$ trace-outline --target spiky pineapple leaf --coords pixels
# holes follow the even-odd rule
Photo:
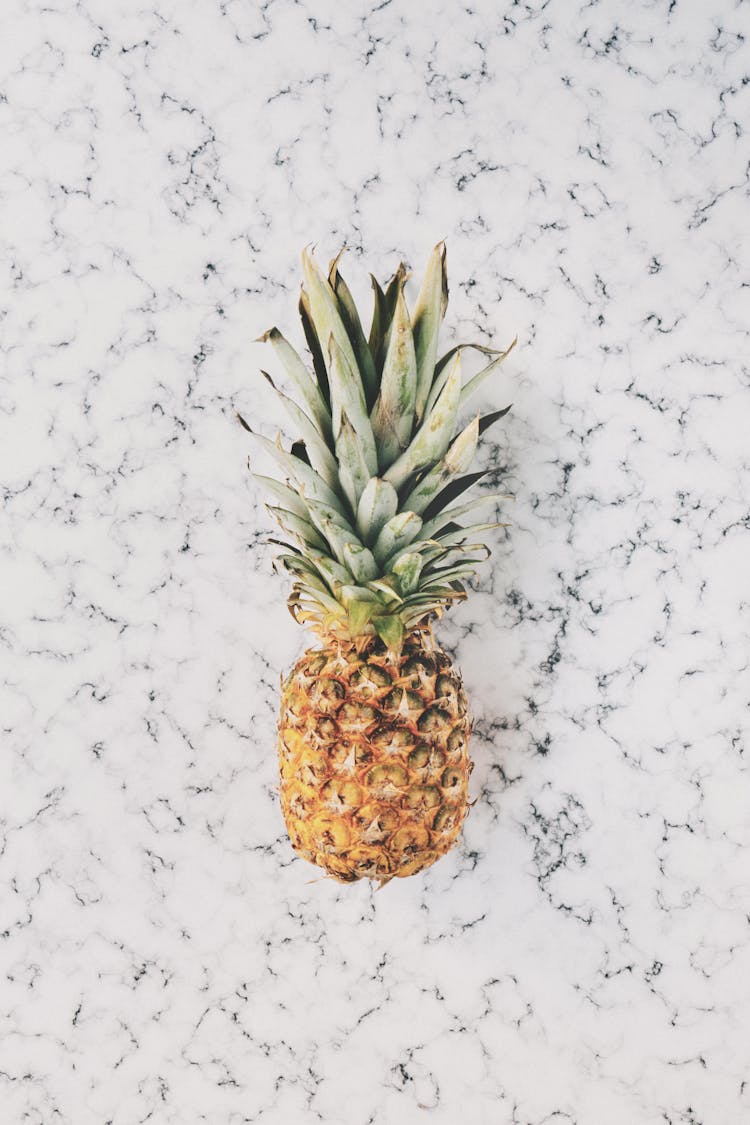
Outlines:
[[[484,415],[480,416],[479,423],[479,436],[482,436],[496,421],[501,419],[509,413],[513,404],[509,404],[508,406],[500,410]]]
[[[310,415],[315,421],[319,431],[329,444],[332,440],[331,417],[327,402],[323,396],[320,387],[316,385],[302,359],[277,328],[273,327],[259,337],[257,342],[270,342],[279,358],[286,373],[298,389],[308,408]]]
[[[302,255],[302,264],[312,321],[319,340],[324,349],[324,358],[328,359],[327,368],[330,380],[332,384],[332,375],[330,363],[331,354],[330,341],[332,336],[337,348],[360,387],[364,404],[364,392],[357,364],[356,356],[342,317],[338,300],[328,280],[323,274],[313,256],[305,249]],[[331,399],[334,437],[336,433],[336,402],[333,384],[331,386]]]
[[[396,651],[400,651],[403,643],[404,631],[403,623],[400,617],[396,615],[382,616],[373,618],[373,624],[378,635],[388,648]]]
[[[437,494],[428,506],[424,509],[423,518],[428,519],[434,518],[437,514],[441,512],[455,499],[469,489],[486,475],[486,469],[461,476],[453,480]]]
[[[398,489],[414,474],[427,467],[437,464],[447,452],[455,426],[461,387],[461,375],[460,356],[456,356],[453,362],[450,375],[431,413],[427,415],[409,446],[384,474],[384,478]]]
[[[389,557],[414,540],[419,533],[422,525],[421,517],[417,513],[410,511],[403,511],[391,518],[384,526],[378,536],[373,548],[373,553],[376,559],[381,565],[385,564]]]
[[[378,462],[375,441],[367,410],[362,383],[344,351],[340,348],[337,339],[332,334],[328,341],[329,367],[334,436],[337,442],[341,431],[343,415],[347,415],[356,435],[361,453],[361,457],[367,468],[368,477],[377,475]]]
[[[428,508],[422,516],[425,520],[421,534],[427,538],[434,537],[450,523],[471,511],[490,503],[496,503],[500,500],[506,500],[513,499],[509,494],[487,493],[460,506],[443,508],[433,517],[428,516]],[[436,497],[436,504],[440,497]]]
[[[344,247],[332,261],[329,270],[329,283],[339,303],[339,311],[356,357],[368,408],[374,404],[378,391],[378,379],[372,354],[365,336],[357,308],[351,293],[338,269],[338,263],[344,251]]]
[[[329,446],[320,431],[304,411],[288,396],[276,387],[270,375],[264,371],[260,371],[272,387],[284,406],[288,414],[300,431],[306,448],[309,462],[315,470],[326,482],[334,490],[338,482],[337,464]]]
[[[306,341],[313,363],[313,368],[321,395],[325,402],[330,414],[330,391],[327,370],[322,345],[312,319],[309,298],[303,287],[300,292],[298,308]]]
[[[358,504],[356,522],[357,529],[366,545],[371,547],[385,523],[395,515],[398,509],[398,494],[391,484],[378,477],[372,477],[364,488]]]
[[[379,567],[371,551],[366,547],[358,543],[346,542],[343,547],[344,561],[358,583],[370,581],[376,577],[379,572]]]
[[[420,553],[406,551],[391,565],[392,572],[396,579],[399,591],[403,597],[414,592],[417,588],[424,561]]]
[[[472,462],[478,442],[478,418],[474,418],[453,441],[447,452],[440,462],[427,472],[409,492],[401,505],[402,509],[412,510],[421,513],[425,511],[430,503],[457,474],[464,472]]]
[[[495,369],[501,365],[517,344],[517,337],[515,337],[509,347],[481,370],[466,383],[462,390],[461,401],[462,406],[469,398]]]
[[[383,368],[380,390],[371,418],[373,430],[377,446],[380,469],[388,468],[407,447],[413,430],[417,383],[416,355],[408,311],[402,290],[399,290],[390,338]]]
[[[272,513],[282,529],[286,532],[295,536],[305,544],[324,551],[327,545],[310,521],[286,509],[271,505],[267,505],[268,510]]]
[[[439,328],[447,307],[448,297],[445,242],[441,242],[436,245],[431,255],[423,283],[418,296],[413,318],[413,327],[417,367],[416,415],[419,422],[423,416],[431,388],[436,360]]]
[[[342,502],[321,477],[302,459],[287,452],[281,447],[280,443],[276,443],[252,430],[242,419],[243,425],[252,436],[270,455],[280,466],[287,473],[304,489],[306,494],[315,499],[328,504],[344,514]]]
[[[336,451],[339,464],[339,478],[352,512],[356,514],[361,497],[371,478],[370,468],[365,456],[364,447],[344,410],[336,442]]]
[[[284,507],[303,518],[308,518],[308,507],[297,492],[288,485],[269,477],[251,472],[251,476],[280,501]]]
[[[405,265],[402,261],[384,291],[373,276],[371,275],[374,298],[373,314],[369,337],[369,345],[378,375],[382,372],[385,357],[390,337],[392,323],[398,296],[404,285],[408,275]]]

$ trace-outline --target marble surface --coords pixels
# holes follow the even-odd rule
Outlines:
[[[748,331],[749,5],[725,1],[431,3],[221,0],[141,6],[101,0],[10,0],[0,45],[2,312],[0,614],[0,1116],[2,1123],[282,1125],[739,1125],[750,1120],[750,790],[747,737],[750,600]],[[251,414],[269,434],[280,418],[257,371],[270,357],[253,339],[275,322],[300,342],[295,310],[301,245],[314,240],[325,258],[347,243],[346,277],[365,300],[368,270],[385,279],[403,255],[419,272],[437,238],[447,237],[451,299],[444,338],[521,339],[484,401],[515,407],[486,453],[493,477],[516,498],[475,597],[444,620],[439,634],[460,660],[475,715],[473,807],[462,846],[425,875],[374,890],[318,880],[287,844],[277,799],[274,730],[279,678],[303,645],[271,566],[268,518],[244,468],[249,447],[232,411]]]

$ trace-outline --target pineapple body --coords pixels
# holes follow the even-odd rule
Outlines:
[[[457,842],[468,807],[468,780],[472,767],[468,752],[470,724],[462,681],[444,651],[436,644],[429,629],[421,628],[408,632],[398,653],[373,636],[344,640],[330,638],[322,647],[306,650],[283,684],[279,732],[281,806],[291,841],[297,853],[343,883],[368,878],[385,883],[392,878],[412,875],[434,863]]]

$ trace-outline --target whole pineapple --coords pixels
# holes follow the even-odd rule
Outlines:
[[[296,621],[313,626],[321,644],[306,651],[283,683],[279,729],[281,802],[294,850],[343,883],[367,877],[381,882],[419,872],[455,844],[468,808],[470,722],[461,678],[433,637],[429,621],[466,594],[463,584],[489,552],[476,538],[498,523],[459,524],[470,511],[501,498],[497,494],[455,503],[484,474],[468,472],[481,434],[510,408],[474,418],[454,437],[458,415],[469,397],[516,344],[503,351],[462,344],[437,357],[438,331],[447,307],[446,253],[442,242],[435,247],[411,317],[403,294],[407,275],[403,262],[384,291],[373,277],[374,309],[368,338],[335,258],[326,277],[306,250],[299,310],[312,361],[313,373],[275,327],[260,338],[272,344],[303,405],[277,390],[300,436],[289,449],[255,434],[284,472],[285,481],[259,477],[278,502],[270,508],[288,538],[277,559],[295,578],[288,605]],[[491,358],[475,376],[462,383],[461,351],[469,346]]]

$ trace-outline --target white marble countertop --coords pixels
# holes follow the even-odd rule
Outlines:
[[[730,2],[408,4],[404,1],[164,0],[150,8],[102,0],[10,0],[0,47],[0,240],[2,247],[0,462],[4,501],[0,557],[0,1119],[3,1125],[133,1125],[140,1122],[224,1125],[740,1125],[750,1120],[749,462],[747,213],[750,103],[747,5]],[[437,238],[447,237],[451,296],[445,336],[521,343],[485,397],[514,407],[489,450],[498,482],[517,497],[476,596],[445,619],[439,635],[458,655],[476,718],[472,809],[462,846],[426,874],[374,890],[324,881],[290,851],[277,802],[274,734],[279,677],[303,646],[265,543],[270,523],[244,468],[248,445],[232,414],[238,408],[270,428],[279,417],[257,372],[270,358],[252,339],[275,322],[295,339],[300,247],[316,240],[322,258],[348,244],[347,278],[364,298],[369,270],[386,279],[402,255],[418,272]]]

